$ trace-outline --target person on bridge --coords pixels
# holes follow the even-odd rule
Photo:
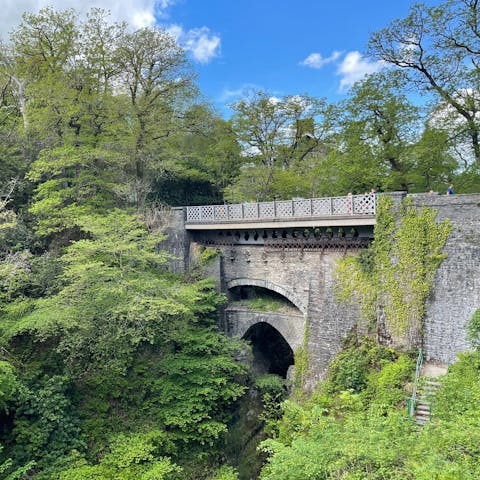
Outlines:
[[[454,195],[453,185],[451,183],[447,189],[446,194],[447,196],[451,196]]]

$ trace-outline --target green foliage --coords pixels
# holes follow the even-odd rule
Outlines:
[[[8,405],[12,403],[15,399],[16,394],[18,393],[21,387],[21,384],[18,379],[15,371],[13,366],[9,362],[5,361],[0,361],[0,412],[8,412]]]
[[[348,390],[357,393],[365,389],[369,381],[369,373],[373,370],[379,370],[385,361],[391,361],[396,358],[395,352],[391,349],[378,345],[370,338],[365,338],[358,342],[353,338],[348,348],[339,353],[330,364],[328,372],[328,388],[333,392],[338,392]]]
[[[233,467],[226,466],[222,466],[210,480],[238,480],[238,475],[236,471]]]
[[[38,222],[37,233],[41,235],[47,235],[68,229],[81,228],[82,219],[87,215],[103,212],[115,206],[118,201],[118,188],[117,184],[121,178],[119,170],[120,166],[118,157],[115,153],[90,147],[66,146],[61,148],[49,149],[44,149],[31,167],[27,177],[34,182],[41,182],[36,189],[35,200],[29,211],[36,217]]]
[[[261,296],[257,296],[254,298],[246,299],[235,303],[238,305],[255,311],[268,312],[275,312],[286,306],[286,302],[279,299],[273,297]]]
[[[59,339],[58,350],[64,354],[76,375],[93,368],[98,368],[107,371],[124,371],[135,348],[143,342],[155,343],[169,334],[172,317],[186,322],[200,315],[214,311],[215,304],[208,303],[216,298],[208,282],[185,285],[166,274],[162,267],[165,261],[165,255],[155,253],[155,246],[160,237],[149,233],[135,217],[119,211],[112,211],[109,215],[84,218],[81,223],[91,239],[80,240],[68,247],[61,259],[64,266],[63,277],[63,288],[53,296],[41,298],[30,304],[26,312],[16,308],[26,303],[21,299],[7,308],[9,315],[4,323],[4,335],[10,337],[31,331],[40,341],[54,336]]]
[[[18,465],[34,459],[44,479],[63,466],[75,450],[84,453],[86,445],[80,437],[80,426],[91,452],[103,453],[110,434],[140,429],[162,431],[161,455],[201,460],[214,454],[229,419],[228,406],[244,392],[237,380],[243,376],[244,367],[233,359],[241,346],[215,331],[213,315],[222,299],[207,280],[188,283],[164,270],[166,255],[155,248],[162,237],[148,231],[138,218],[125,212],[113,210],[109,214],[84,217],[77,220],[88,237],[71,244],[60,258],[62,268],[48,272],[41,263],[38,275],[27,268],[4,311],[1,325],[4,341],[33,338],[40,349],[56,350],[57,362],[50,365],[36,353],[31,353],[38,363],[38,377],[17,401],[11,438],[16,442],[11,456]],[[74,478],[96,474],[111,478],[132,478],[136,475],[161,475],[163,464],[157,462],[147,469],[119,471],[101,463],[96,465],[82,463],[77,471],[68,473]],[[67,371],[74,383],[67,376],[41,374],[47,367],[59,372]],[[45,274],[47,287],[33,288]],[[73,414],[73,397],[78,405],[79,418]],[[139,362],[139,355],[143,352],[146,363]]]
[[[480,349],[480,307],[474,313],[467,327],[467,332],[468,338],[472,346],[476,349]]]
[[[12,433],[15,441],[11,456],[22,465],[34,460],[38,468],[53,471],[57,465],[61,465],[73,449],[83,449],[84,445],[80,437],[80,425],[72,401],[72,383],[69,378],[54,375],[40,382],[36,382],[26,388],[22,388],[21,395],[16,400],[16,405],[14,425]]]
[[[329,379],[308,401],[301,404],[291,401],[283,402],[283,418],[278,423],[278,437],[263,442],[262,448],[269,456],[260,478],[265,479],[364,479],[413,479],[418,480],[476,479],[480,471],[478,460],[480,456],[479,442],[480,420],[478,405],[480,398],[480,355],[478,351],[461,354],[458,361],[450,366],[447,375],[441,379],[442,386],[435,396],[432,422],[419,429],[404,417],[405,401],[408,393],[405,389],[414,372],[414,361],[406,355],[391,352],[392,356],[387,358],[367,342],[364,347],[364,357],[371,357],[371,366],[365,368],[365,387],[359,392],[332,390]],[[330,379],[335,371],[345,371],[358,361],[355,348],[350,346],[335,359],[328,375]]]
[[[368,191],[372,185],[383,188],[438,189],[452,178],[461,191],[478,191],[478,169],[468,165],[461,169],[450,153],[478,130],[472,118],[460,124],[441,103],[435,107],[436,128],[419,128],[420,111],[407,101],[400,78],[379,73],[356,85],[347,101],[335,107],[308,96],[287,96],[276,102],[264,91],[236,103],[233,121],[226,121],[198,98],[184,50],[162,28],[129,30],[125,24],[111,24],[105,11],[93,9],[82,18],[73,10],[57,11],[47,8],[26,14],[7,42],[0,44],[0,326],[0,476],[8,480],[26,479],[204,479],[214,472],[216,480],[232,480],[239,477],[232,467],[217,467],[222,460],[222,440],[232,413],[232,403],[244,393],[245,369],[236,359],[242,346],[216,331],[216,309],[225,300],[199,272],[201,267],[218,253],[208,248],[201,253],[199,268],[183,278],[167,272],[168,259],[158,246],[163,237],[145,226],[130,208],[161,200],[168,204],[224,202],[222,197],[242,201],[279,197],[332,195]],[[308,327],[303,346],[295,352],[294,398],[303,400],[302,406],[290,400],[278,405],[286,393],[282,380],[270,376],[259,379],[267,431],[277,438],[264,448],[273,455],[263,475],[275,479],[364,478],[478,478],[478,362],[475,354],[466,354],[450,372],[435,408],[442,423],[412,437],[411,425],[401,419],[403,385],[412,365],[409,358],[365,343],[342,354],[332,365],[328,382],[307,402],[302,391],[309,368]],[[357,260],[345,258],[342,295],[359,297],[367,320],[385,314],[388,327],[393,331],[419,328],[425,299],[448,227],[434,222],[433,212],[416,213],[407,204],[402,224],[396,225],[389,205],[380,203],[375,246]],[[451,23],[451,6],[462,6],[459,23],[471,17],[462,4],[454,1],[425,12]],[[452,73],[470,82],[450,91],[462,91],[475,113],[478,101],[470,95],[473,75],[460,69]],[[252,308],[271,311],[285,304],[256,299]],[[471,341],[478,347],[477,311],[470,326]],[[469,30],[454,28],[451,33],[465,41]],[[454,130],[455,138],[441,124],[444,118]]]
[[[101,458],[98,464],[90,465],[81,457],[75,460],[71,467],[61,472],[59,478],[61,480],[88,480],[92,479],[107,480],[166,480],[178,478],[176,474],[180,473],[182,469],[173,463],[170,458],[159,455],[159,448],[161,444],[162,434],[158,435],[154,430],[146,434],[132,434],[128,435],[120,434],[114,437],[109,447],[109,451]]]
[[[448,374],[442,378],[442,386],[435,396],[433,408],[433,422],[421,435],[419,446],[411,456],[408,462],[412,477],[424,480],[428,478],[449,479],[476,479],[480,473],[478,459],[480,455],[479,444],[480,418],[478,412],[478,403],[480,399],[480,362],[479,351],[461,354],[457,362],[449,366]],[[423,460],[419,461],[422,454]],[[425,453],[421,454],[422,449]]]
[[[305,95],[296,95],[286,96],[280,100],[275,99],[266,91],[255,91],[232,105],[234,112],[232,119],[232,126],[250,161],[242,166],[238,176],[226,191],[226,199],[233,201],[269,200],[279,195],[286,197],[307,195],[309,191],[315,190],[315,180],[305,172],[311,171],[311,163],[315,163],[315,150],[319,145],[322,135],[321,129],[315,131],[314,124],[326,115],[325,101]],[[310,162],[305,162],[308,156]]]
[[[282,412],[281,403],[285,398],[287,391],[284,379],[277,375],[272,374],[268,374],[255,378],[255,385],[262,397],[262,405],[263,409],[259,418],[265,422],[265,434],[272,435],[275,431],[277,422],[281,418]]]
[[[369,44],[369,52],[374,58],[384,61],[395,72],[399,74],[409,88],[414,88],[423,94],[432,95],[437,104],[434,123],[467,149],[465,156],[473,159],[474,166],[478,169],[480,157],[479,134],[480,130],[476,118],[479,102],[473,93],[478,87],[477,53],[472,47],[476,41],[476,33],[470,28],[478,21],[478,3],[459,0],[447,0],[431,6],[420,3],[413,3],[406,18],[394,20],[391,24],[372,35]],[[468,85],[468,90],[460,95],[456,92]],[[449,32],[447,40],[445,37],[445,31]]]
[[[285,389],[285,384],[284,380],[280,376],[273,374],[266,374],[255,378],[255,385],[263,395],[267,393],[271,395],[275,396],[279,395],[283,393]]]
[[[376,347],[371,340],[367,339],[361,344],[351,344],[337,356],[329,368],[328,379],[309,400],[300,404],[290,401],[283,403],[284,416],[278,423],[278,435],[276,439],[263,442],[262,447],[269,457],[261,475],[261,479],[299,479],[303,478],[318,479],[345,478],[353,479],[368,478],[381,479],[385,478],[402,479],[405,471],[402,465],[407,458],[414,439],[412,425],[404,421],[401,411],[398,407],[405,396],[404,387],[406,381],[411,376],[413,365],[409,358],[382,347]],[[342,375],[352,367],[358,371],[362,369],[361,385],[357,381],[358,390],[348,389],[351,378]]]
[[[159,362],[159,370],[163,375],[152,383],[151,400],[147,401],[147,406],[154,407],[155,417],[169,431],[180,447],[188,449],[192,455],[192,445],[214,446],[226,429],[226,422],[229,418],[227,406],[243,394],[245,388],[233,380],[245,371],[245,367],[235,361],[233,357],[239,346],[213,331],[185,329],[172,337],[176,350],[168,354]]]
[[[9,458],[4,461],[0,460],[0,474],[3,475],[4,480],[22,480],[27,477],[32,470],[35,465],[34,460],[25,465],[17,468],[13,467],[13,460]],[[2,454],[3,447],[0,444],[0,454]]]
[[[378,202],[377,219],[374,241],[368,252],[358,257],[347,257],[339,262],[337,270],[337,290],[338,298],[345,301],[355,297],[359,301],[363,317],[371,324],[377,322],[379,314],[384,314],[387,328],[390,334],[403,337],[407,345],[415,345],[422,330],[422,322],[425,312],[425,304],[430,292],[436,270],[445,256],[441,251],[452,229],[451,223],[447,220],[435,223],[436,212],[425,207],[419,211],[407,201],[402,207],[397,224],[392,208],[392,200],[387,197],[381,197]]]
[[[370,410],[378,414],[382,413],[387,414],[393,408],[405,402],[405,398],[407,393],[405,387],[407,381],[411,379],[414,368],[414,363],[412,358],[405,354],[400,354],[395,362],[389,361],[385,359],[380,360],[380,370],[370,372],[365,392],[365,397],[370,404]]]

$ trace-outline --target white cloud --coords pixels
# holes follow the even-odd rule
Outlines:
[[[219,54],[221,40],[219,36],[211,33],[210,29],[204,26],[204,27],[193,29],[186,32],[183,42],[180,38],[180,42],[188,52],[190,51],[194,59],[201,63],[207,63]]]
[[[190,52],[193,58],[200,63],[207,63],[215,57],[219,55],[221,40],[219,36],[212,33],[209,28],[205,26],[185,31],[182,26],[175,24],[171,24],[165,28],[177,41],[185,50]]]
[[[167,32],[174,37],[176,41],[179,41],[181,36],[185,35],[184,34],[183,28],[179,25],[175,24],[171,24],[169,25],[164,27]]]
[[[343,91],[352,86],[356,82],[362,79],[365,76],[377,72],[383,68],[383,62],[372,62],[364,58],[360,52],[356,51],[351,51],[346,54],[339,66],[337,73],[342,76],[340,83],[340,91]]]
[[[342,52],[334,51],[330,56],[326,58],[322,57],[321,53],[312,53],[300,63],[301,65],[316,69],[320,69],[325,65],[329,63],[335,62],[340,56]]]
[[[52,6],[55,10],[63,10],[69,8],[74,8],[80,12],[87,12],[90,8],[95,7],[102,8],[111,12],[110,21],[120,21],[125,20],[135,28],[140,28],[155,25],[155,18],[164,18],[168,16],[167,11],[168,7],[175,3],[178,0],[84,0],[80,3],[76,0],[2,0],[2,14],[0,17],[0,36],[6,37],[11,30],[21,23],[21,17],[24,12],[30,12],[35,13],[41,8],[48,6]]]

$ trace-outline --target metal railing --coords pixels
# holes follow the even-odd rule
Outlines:
[[[407,400],[408,415],[411,417],[415,416],[415,411],[417,399],[416,399],[420,374],[423,362],[423,353],[422,349],[419,349],[416,366],[415,376],[413,388],[412,392],[412,396]]]
[[[351,195],[343,197],[335,197],[304,199],[251,203],[216,205],[192,206],[186,207],[186,223],[214,223],[248,221],[260,220],[320,218],[334,216],[375,215],[376,207],[376,194],[367,194],[365,195]]]

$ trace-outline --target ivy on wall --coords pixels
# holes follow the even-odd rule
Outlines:
[[[370,248],[364,251],[358,256],[348,256],[339,261],[336,272],[336,294],[339,301],[349,301],[354,299],[359,303],[362,317],[370,328],[378,328],[383,323],[389,334],[404,342],[409,346],[416,346],[421,334],[427,299],[430,294],[435,273],[442,260],[447,256],[441,251],[452,229],[451,221],[447,220],[436,223],[436,211],[425,207],[418,209],[408,199],[395,210],[391,197],[380,197],[377,210],[377,223],[375,229],[375,237]]]

